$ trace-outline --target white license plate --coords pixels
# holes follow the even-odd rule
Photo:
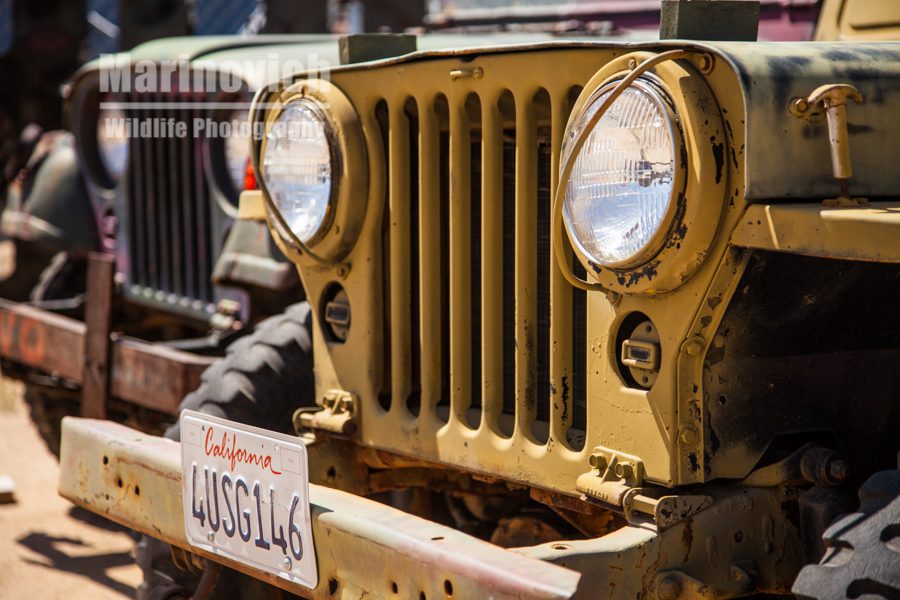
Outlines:
[[[318,575],[312,535],[308,488],[308,460],[305,446],[289,436],[186,410],[180,415],[185,531],[189,542],[196,547],[230,558],[311,588],[317,587]]]

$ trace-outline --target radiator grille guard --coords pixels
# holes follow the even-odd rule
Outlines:
[[[573,494],[575,478],[586,470],[592,426],[587,405],[589,371],[599,369],[600,352],[589,352],[588,296],[566,284],[550,252],[550,211],[564,128],[577,93],[611,52],[569,48],[561,62],[549,50],[479,56],[468,65],[484,67],[485,77],[449,77],[462,61],[445,58],[332,72],[331,81],[350,99],[363,126],[370,166],[370,201],[360,240],[349,256],[350,275],[339,282],[347,290],[353,314],[350,337],[343,343],[318,334],[315,353],[318,395],[335,388],[351,391],[359,397],[360,441],[366,445]],[[327,297],[338,278],[320,269],[300,269],[312,301]]]
[[[135,106],[127,112],[130,118],[159,123],[185,122],[187,135],[131,136],[126,177],[120,187],[120,229],[118,257],[119,269],[124,276],[126,293],[134,300],[160,305],[186,316],[205,319],[214,312],[219,293],[210,281],[216,257],[231,218],[223,208],[222,192],[213,180],[213,171],[208,164],[210,149],[204,128],[199,135],[195,135],[195,120],[222,120],[222,111],[210,108],[208,102],[232,101],[213,90],[176,90],[174,84],[171,92],[131,92],[121,99]],[[190,78],[192,85],[208,85],[218,79],[206,72]]]

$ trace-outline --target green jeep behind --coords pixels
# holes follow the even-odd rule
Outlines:
[[[900,593],[900,435],[900,321],[900,175],[888,164],[900,145],[900,42],[810,43],[669,40],[638,42],[578,39],[422,51],[297,75],[256,95],[249,121],[262,130],[250,154],[259,189],[240,194],[241,218],[266,225],[303,280],[313,330],[288,325],[268,331],[264,370],[243,369],[250,348],[237,347],[184,402],[176,443],[103,421],[65,420],[59,492],[71,501],[170,545],[174,562],[198,576],[178,576],[156,553],[151,567],[172,577],[154,588],[160,598],[235,592],[215,585],[224,567],[308,598],[717,598],[793,594],[800,598],[893,597]],[[893,4],[835,0],[823,3],[819,38],[890,37],[899,15]],[[752,3],[733,3],[733,21],[720,21],[722,3],[703,13],[724,38],[755,21]],[[664,4],[663,33],[685,31],[700,1]],[[274,416],[292,419],[289,432],[258,428]],[[345,51],[377,40],[345,40]]]

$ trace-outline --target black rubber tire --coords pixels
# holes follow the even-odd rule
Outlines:
[[[877,472],[867,480],[859,490],[860,506],[857,512],[839,517],[822,535],[828,549],[819,564],[806,566],[801,571],[792,589],[797,598],[805,600],[829,600],[835,598],[900,599],[900,469]]]
[[[311,320],[310,310],[306,301],[288,307],[285,312],[260,322],[252,333],[239,339],[230,345],[224,358],[216,362],[203,373],[201,386],[184,398],[180,406],[182,410],[189,409],[278,432],[289,433],[293,431],[292,416],[297,407],[314,403],[312,349],[310,332]],[[167,430],[165,437],[180,440],[180,431],[177,423]]]
[[[182,400],[181,409],[189,409],[278,432],[289,433],[293,431],[292,416],[297,407],[314,405],[314,392],[310,310],[307,302],[289,306],[282,314],[261,321],[253,332],[231,344],[224,358],[216,362],[203,373],[201,386]],[[171,559],[168,545],[146,536],[136,547],[136,558],[144,576],[144,582],[139,590],[138,599],[150,599],[157,587],[175,584],[191,590],[196,584],[196,576],[177,569]],[[213,598],[244,598],[265,597],[272,587],[224,568]],[[166,431],[165,438],[180,440],[180,430],[177,422]]]

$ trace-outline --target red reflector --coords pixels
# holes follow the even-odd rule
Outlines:
[[[258,189],[256,180],[255,175],[252,164],[249,157],[246,162],[244,178],[243,190],[254,190]]]

